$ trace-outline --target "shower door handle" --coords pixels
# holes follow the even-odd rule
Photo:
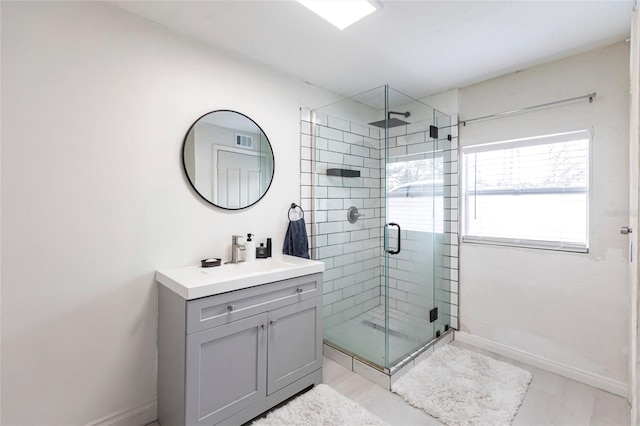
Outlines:
[[[397,227],[398,232],[397,239],[397,250],[394,250],[388,249],[387,252],[394,255],[400,253],[401,249],[401,230],[400,226],[396,223],[391,222],[386,225],[389,227],[393,226]]]

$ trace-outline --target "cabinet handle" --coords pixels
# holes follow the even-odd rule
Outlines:
[[[267,325],[265,324],[261,324],[261,328],[264,329],[268,328],[267,327]]]
[[[302,293],[304,290],[301,288],[297,288],[296,291],[298,293]]]
[[[271,320],[270,323],[272,326],[276,324],[277,320],[278,319],[273,319],[275,320]]]
[[[228,305],[227,308],[228,311],[230,312],[235,310],[235,305]]]

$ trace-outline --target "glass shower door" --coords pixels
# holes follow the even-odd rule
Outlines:
[[[385,200],[386,212],[385,241],[385,304],[387,311],[387,352],[388,367],[392,366],[423,346],[435,337],[438,306],[436,294],[439,271],[436,264],[442,246],[443,224],[443,193],[444,165],[442,152],[438,150],[434,116],[435,110],[428,106],[389,89],[389,111],[410,111],[414,120],[411,124],[395,127],[390,124],[385,133]]]

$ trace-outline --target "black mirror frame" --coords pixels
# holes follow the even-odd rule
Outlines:
[[[202,115],[194,121],[187,131],[183,140],[181,152],[183,171],[189,183],[198,196],[208,203],[218,208],[231,211],[243,210],[251,207],[260,201],[268,192],[273,182],[275,174],[275,157],[271,143],[268,137],[262,128],[252,119],[246,115],[234,110],[223,109],[219,110],[213,110]],[[218,205],[211,201],[199,192],[187,171],[185,160],[185,150],[188,137],[189,134],[195,125],[203,118],[208,115],[217,112],[225,112],[234,113],[243,116],[254,124],[255,124],[265,138],[269,146],[271,153],[273,168],[270,180],[268,186],[259,198],[249,205],[237,208],[231,208]]]

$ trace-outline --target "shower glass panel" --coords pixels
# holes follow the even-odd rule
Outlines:
[[[312,133],[309,155],[312,175],[313,222],[311,240],[312,257],[325,263],[324,325],[326,343],[388,373],[399,362],[422,348],[448,327],[450,295],[444,249],[444,219],[447,207],[447,159],[443,152],[448,141],[450,118],[423,103],[385,86],[311,111]]]

